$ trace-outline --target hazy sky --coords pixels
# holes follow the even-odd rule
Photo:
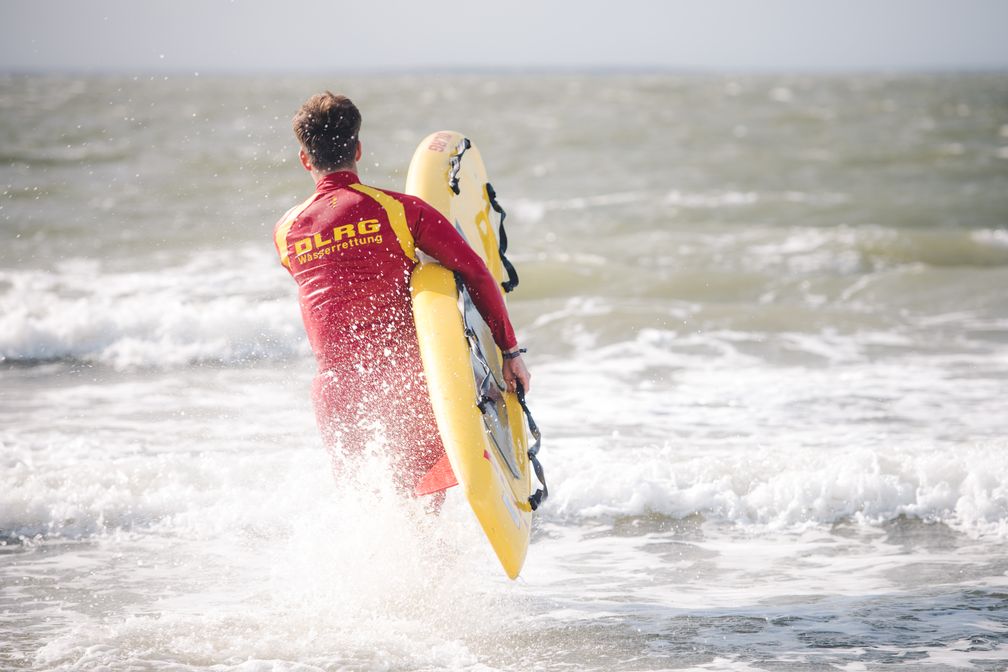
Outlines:
[[[1008,69],[1008,0],[515,0],[499,2],[428,0],[299,1],[241,0],[0,0],[0,71],[42,70],[156,72],[275,71],[344,71],[482,68],[656,68],[722,70]]]

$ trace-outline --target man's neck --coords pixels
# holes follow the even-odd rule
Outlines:
[[[324,171],[320,171],[313,168],[310,172],[316,184],[326,177],[328,175],[340,172],[351,172],[355,174],[358,174],[356,163],[347,167],[342,167],[335,170]]]

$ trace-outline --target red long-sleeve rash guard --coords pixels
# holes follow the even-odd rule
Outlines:
[[[368,355],[380,356],[388,348],[406,342],[409,349],[415,348],[415,327],[412,320],[409,276],[417,262],[408,255],[409,243],[395,232],[394,222],[404,220],[415,246],[448,268],[459,273],[476,306],[488,324],[499,347],[509,350],[517,344],[498,285],[477,253],[473,251],[443,215],[419,198],[361,185],[356,174],[346,171],[331,173],[318,181],[314,195],[290,211],[276,224],[275,241],[281,261],[298,283],[300,305],[307,334],[321,370],[331,369]]]

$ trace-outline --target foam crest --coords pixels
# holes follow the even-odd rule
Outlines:
[[[620,447],[618,440],[597,441],[590,450],[567,439],[548,461],[552,488],[550,506],[543,511],[547,517],[560,520],[659,515],[681,518],[698,513],[707,518],[756,529],[775,530],[834,524],[851,520],[873,525],[905,516],[943,523],[972,535],[1008,536],[1008,459],[1005,445],[974,445],[957,451],[853,448],[849,450],[831,449],[818,451],[763,447],[746,451],[698,452],[684,446],[638,449]],[[577,449],[579,460],[566,459]]]
[[[286,291],[286,282],[261,268],[262,260],[254,255],[235,267],[218,268],[206,254],[184,265],[149,271],[104,271],[97,262],[64,263],[57,271],[0,271],[0,361],[45,361],[69,359],[107,364],[120,369],[142,366],[172,366],[200,362],[233,363],[269,357],[287,357],[306,352],[296,312],[296,303]]]

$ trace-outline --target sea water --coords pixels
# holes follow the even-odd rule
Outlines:
[[[1005,670],[1008,659],[1008,76],[991,75],[790,77],[634,75],[211,78],[192,76],[0,77],[0,669],[278,672],[282,670]],[[348,93],[364,112],[362,179],[401,190],[412,149],[432,130],[459,129],[479,144],[503,206],[521,284],[508,301],[533,377],[530,405],[544,433],[542,455],[552,494],[536,521],[522,578],[508,582],[457,491],[436,518],[389,487],[379,437],[367,447],[373,457],[353,481],[335,483],[308,404],[312,366],[291,281],[273,252],[272,224],[313,187],[298,163],[289,119],[303,98],[325,88]]]

